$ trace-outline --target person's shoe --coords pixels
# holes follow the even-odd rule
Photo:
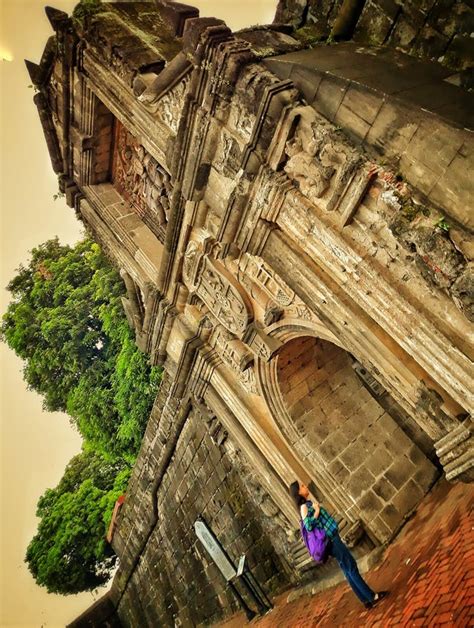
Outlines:
[[[376,604],[386,597],[390,593],[387,591],[383,591],[375,593],[374,599],[372,602],[368,602],[364,604],[365,608],[369,609],[373,608]]]

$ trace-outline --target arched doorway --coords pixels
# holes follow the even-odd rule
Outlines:
[[[337,495],[337,504],[344,503],[344,510],[353,519],[361,519],[365,528],[373,539],[383,543],[393,536],[404,520],[420,501],[437,476],[437,470],[413,441],[401,428],[356,371],[359,364],[346,350],[326,340],[312,336],[306,335],[287,340],[274,359],[274,363],[261,370],[263,387],[271,388],[271,409],[275,420],[297,454],[307,467],[316,484],[324,479],[324,492]]]

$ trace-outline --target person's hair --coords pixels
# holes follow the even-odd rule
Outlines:
[[[300,506],[306,503],[306,499],[299,494],[300,486],[299,481],[294,481],[289,487],[289,493],[293,500],[298,513],[300,513]]]

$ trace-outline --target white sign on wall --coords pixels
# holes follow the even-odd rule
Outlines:
[[[222,549],[216,538],[203,521],[197,520],[194,524],[194,528],[197,536],[204,546],[214,562],[221,572],[227,581],[231,580],[237,575],[234,567]]]

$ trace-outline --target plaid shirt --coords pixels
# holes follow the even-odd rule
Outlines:
[[[306,504],[308,508],[308,515],[302,520],[307,531],[311,531],[316,528],[324,530],[328,538],[333,539],[338,530],[338,525],[334,518],[321,506],[320,507],[319,515],[316,519],[314,516],[315,510],[311,501],[307,500]]]

